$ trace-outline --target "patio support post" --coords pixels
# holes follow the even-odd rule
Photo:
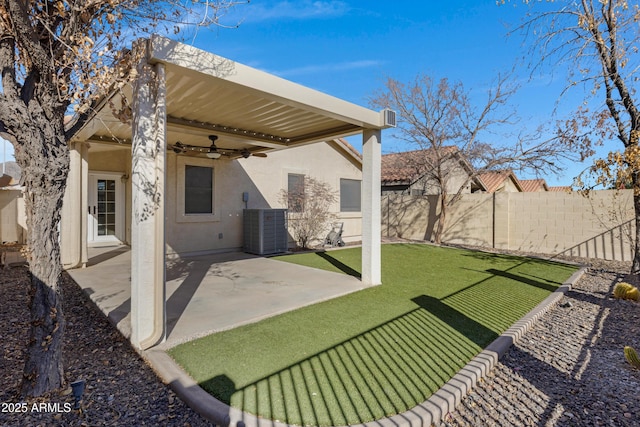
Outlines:
[[[87,144],[83,142],[75,142],[70,144],[70,167],[64,199],[61,220],[61,260],[64,268],[68,269],[86,265],[86,252],[87,236],[86,231],[87,213],[87,166],[86,162]]]
[[[381,130],[365,129],[363,133],[362,202],[362,282],[366,285],[377,285],[381,284],[381,183]]]
[[[133,86],[132,137],[132,217],[131,250],[131,322],[132,332],[131,339],[134,346],[144,350],[161,342],[165,336],[165,238],[164,234],[165,216],[164,212],[166,137],[166,103],[165,70],[162,64],[153,65],[148,63],[148,49],[147,40],[142,39],[134,43],[134,54],[138,61],[137,70],[138,74]]]

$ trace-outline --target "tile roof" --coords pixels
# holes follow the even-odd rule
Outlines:
[[[524,193],[525,192],[532,192],[545,191],[549,191],[549,188],[546,183],[545,179],[533,179],[529,180],[519,180]]]
[[[433,164],[433,150],[415,150],[411,151],[387,154],[383,155],[381,161],[381,181],[386,184],[411,184],[425,174],[429,165]],[[444,155],[450,155],[458,152],[457,146],[448,146],[442,148]]]
[[[488,193],[492,193],[498,190],[503,183],[508,179],[511,179],[519,190],[522,191],[522,188],[517,178],[514,173],[510,170],[504,170],[502,171],[491,171],[479,174],[478,177],[485,186]]]
[[[548,187],[548,191],[553,192],[571,192],[572,190],[571,186],[550,186],[552,187]]]

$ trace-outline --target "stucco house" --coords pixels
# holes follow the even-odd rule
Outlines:
[[[380,284],[380,176],[381,130],[395,124],[395,114],[390,110],[373,111],[221,57],[162,37],[155,36],[135,43],[133,51],[141,56],[134,84],[115,90],[95,105],[89,120],[78,129],[71,143],[70,172],[63,207],[61,230],[62,260],[66,268],[82,267],[88,261],[88,248],[92,245],[127,243],[131,249],[131,319],[133,344],[144,349],[161,342],[165,333],[164,305],[165,267],[166,257],[238,250],[242,245],[244,208],[283,208],[278,196],[301,176],[309,176],[330,183],[341,196],[333,209],[345,223],[344,239],[362,240],[362,280],[364,284]],[[362,134],[362,156],[341,138]],[[130,106],[114,113],[113,106]],[[132,118],[129,122],[119,120],[116,116]]]
[[[469,179],[473,171],[472,167],[455,145],[441,148],[439,157],[432,149],[422,150],[416,150],[382,155],[381,190],[382,194],[421,195],[436,195],[440,193],[440,187],[436,183],[434,178],[436,175],[433,171],[439,164],[443,171],[441,175],[446,177],[446,187],[449,194],[455,194],[464,185],[462,193],[471,193],[485,190],[482,182],[475,178]]]

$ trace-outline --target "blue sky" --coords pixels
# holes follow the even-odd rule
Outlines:
[[[528,53],[519,35],[507,36],[508,31],[518,25],[527,11],[527,6],[518,1],[499,8],[494,0],[409,1],[331,0],[322,1],[302,0],[294,1],[252,0],[249,5],[238,6],[224,17],[223,21],[228,24],[240,23],[238,28],[201,29],[194,38],[189,33],[186,40],[200,48],[367,107],[368,99],[376,90],[381,89],[386,76],[409,82],[420,72],[438,79],[444,77],[461,82],[478,97],[482,96],[498,73],[504,73],[516,66],[516,77],[524,86],[513,99],[514,108],[526,123],[532,125],[553,119],[552,114],[565,83],[563,69],[549,70],[529,81],[529,72],[520,60]],[[568,185],[584,165],[568,165],[564,176],[543,176],[550,185]],[[391,129],[384,134],[383,151],[390,152],[411,149],[395,140]],[[580,93],[562,100],[559,111],[567,111],[564,106],[574,108],[580,101]],[[350,140],[358,149],[360,144],[357,138]]]
[[[563,113],[581,103],[580,92],[557,102],[565,83],[563,70],[545,70],[531,79],[525,58],[529,51],[518,34],[507,36],[522,20],[529,8],[520,1],[497,7],[495,0],[414,1],[389,2],[357,0],[297,1],[252,0],[250,4],[238,7],[223,20],[228,23],[242,22],[238,28],[199,32],[193,42],[198,47],[361,105],[368,106],[368,98],[382,87],[386,76],[408,82],[421,72],[437,79],[446,77],[453,81],[459,81],[481,100],[499,72],[505,73],[515,68],[515,77],[523,86],[512,100],[513,107],[522,119],[521,126],[528,125],[534,128],[538,123],[552,121],[554,108]],[[543,176],[550,185],[568,185],[585,165],[567,165],[567,171],[561,176]],[[413,149],[394,139],[392,130],[385,132],[382,151],[389,152]],[[504,134],[516,132],[520,129],[504,129]],[[349,140],[360,148],[359,138]]]

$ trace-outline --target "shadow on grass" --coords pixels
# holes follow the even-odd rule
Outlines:
[[[341,271],[346,274],[361,279],[361,273],[357,271],[345,264],[330,255],[326,252],[316,252],[316,255],[322,258]]]
[[[421,295],[411,300],[419,307],[248,384],[236,384],[224,374],[200,383],[201,387],[225,403],[266,419],[275,419],[296,425],[345,425],[378,419],[403,412],[424,401],[445,383],[485,346],[497,337],[496,333],[439,300],[425,295]]]
[[[486,327],[480,323],[468,317],[462,313],[439,300],[430,296],[422,295],[411,300],[412,301],[454,329],[479,346],[483,347],[497,338],[499,336],[494,331]]]
[[[486,269],[487,272],[496,276],[500,276],[532,286],[552,292],[556,290],[560,284],[554,285],[549,284],[536,280],[523,276],[496,269]]]

